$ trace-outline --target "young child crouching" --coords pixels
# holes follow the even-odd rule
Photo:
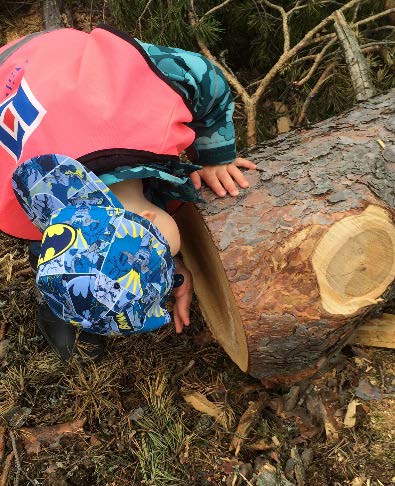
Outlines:
[[[238,194],[236,183],[242,187],[249,185],[238,167],[256,168],[251,162],[237,157],[232,118],[234,105],[228,86],[220,70],[199,54],[144,43],[107,27],[98,27],[88,34],[70,28],[32,34],[0,49],[0,174],[2,182],[0,197],[0,229],[13,236],[32,240],[32,263],[37,266],[37,285],[43,299],[38,307],[38,324],[43,335],[63,359],[69,359],[75,349],[76,340],[86,347],[86,354],[95,360],[103,351],[100,334],[127,334],[152,330],[171,320],[163,305],[172,289],[175,296],[174,318],[177,332],[189,323],[189,308],[192,291],[191,276],[176,256],[180,246],[180,236],[175,222],[166,211],[168,200],[199,201],[197,190],[203,180],[219,196]],[[182,164],[178,157],[184,150],[196,165]]]

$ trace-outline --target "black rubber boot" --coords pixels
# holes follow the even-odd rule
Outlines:
[[[104,348],[103,337],[99,335],[85,332],[80,330],[66,321],[64,321],[53,314],[37,289],[37,324],[42,334],[56,354],[64,361],[69,361],[73,356],[82,361],[98,361],[103,354]],[[36,271],[38,258],[35,254],[33,243],[30,246],[29,261],[34,271]]]
[[[102,336],[95,334],[80,331],[72,325],[60,319],[52,313],[46,303],[39,303],[37,310],[37,324],[42,334],[51,347],[59,356],[63,361],[69,361],[73,356],[80,360],[95,361],[99,360],[103,353],[104,349]]]

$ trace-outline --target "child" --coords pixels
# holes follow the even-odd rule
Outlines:
[[[143,43],[107,27],[99,27],[89,34],[71,29],[63,29],[33,34],[2,48],[0,54],[0,171],[3,185],[0,196],[0,229],[14,236],[42,241],[37,276],[38,285],[46,301],[39,306],[38,324],[45,337],[65,360],[73,353],[77,327],[84,329],[79,334],[79,342],[90,344],[88,355],[94,358],[101,354],[102,346],[97,334],[126,334],[152,329],[144,324],[144,311],[153,312],[164,300],[173,285],[174,264],[171,257],[179,251],[180,239],[175,222],[166,212],[168,200],[198,201],[197,191],[203,179],[219,196],[238,194],[235,182],[246,188],[248,184],[238,167],[256,168],[250,161],[235,157],[234,127],[232,122],[233,104],[227,84],[220,71],[201,55],[172,48],[159,47]],[[177,333],[188,324],[192,287],[189,272],[177,261],[174,316]],[[123,247],[113,233],[115,212],[128,222],[138,223],[142,236],[133,242],[125,235],[135,253]],[[125,274],[117,276],[98,270],[110,249],[124,265]],[[48,243],[64,244],[65,234],[76,236],[70,247],[58,254]],[[120,284],[117,301],[111,303],[104,298],[114,283]],[[198,166],[180,163],[178,156],[184,149]],[[71,276],[87,274],[90,267],[89,279],[70,283]],[[132,293],[126,275],[131,271],[137,283]],[[147,241],[151,238],[162,247],[164,258]],[[169,316],[159,306],[160,321],[161,325],[169,321]],[[83,192],[75,199],[67,187]],[[58,224],[66,225],[62,235],[56,235]],[[85,314],[90,316],[84,322],[82,304],[87,306]],[[104,201],[111,210],[111,215],[105,213]],[[93,212],[101,215],[96,220],[89,215]],[[13,193],[11,183],[12,176],[17,197]],[[37,225],[38,229],[26,218],[26,214]],[[66,156],[46,156],[42,154],[62,154]],[[65,221],[52,223],[59,217]],[[112,233],[115,241],[107,240]],[[122,304],[128,312],[121,312]]]

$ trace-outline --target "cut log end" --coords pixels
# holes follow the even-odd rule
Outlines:
[[[363,307],[377,303],[379,298],[395,278],[395,259],[394,255],[395,241],[395,227],[387,211],[377,206],[370,205],[361,213],[355,216],[349,216],[334,224],[321,239],[312,257],[312,262],[319,286],[323,309],[331,314],[339,314],[344,316],[353,314]]]
[[[178,213],[176,218],[182,234],[182,253],[186,264],[193,274],[194,285],[206,323],[217,340],[235,363],[239,366],[242,371],[247,371],[249,361],[246,337],[242,326],[241,319],[220,258],[202,217],[194,206],[190,204],[183,207]]]

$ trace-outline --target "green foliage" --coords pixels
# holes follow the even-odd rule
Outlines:
[[[191,0],[137,0],[133,2],[126,0],[108,0],[112,21],[119,27],[149,42],[171,45],[193,50],[199,50],[196,40],[196,33],[221,63],[233,72],[244,86],[254,85],[248,90],[253,93],[257,86],[252,84],[261,79],[278,61],[283,52],[284,39],[281,15],[279,11],[269,7],[261,0],[244,0],[232,1],[209,15],[204,14],[220,4],[220,0],[194,0],[194,9],[198,20],[195,32],[191,27],[188,15]],[[294,83],[304,77],[312,65],[313,58],[298,62],[298,58],[319,53],[326,42],[315,42],[308,45],[276,78],[266,93],[258,112],[258,134],[261,139],[275,134],[275,121],[267,101],[280,101],[289,107],[291,118],[296,119],[306,98],[329,62],[336,59],[337,63],[333,74],[326,82],[309,107],[307,121],[314,122],[352,106],[354,98],[347,69],[342,58],[341,51],[337,43],[332,46],[314,74],[303,86],[297,88]],[[303,6],[292,13],[288,20],[291,47],[297,43],[312,29],[347,2],[332,0],[308,0],[297,3],[293,0],[271,0],[288,12],[298,4]],[[374,84],[379,92],[389,89],[394,83],[390,59],[394,49],[390,47],[385,55],[380,51],[369,56]],[[395,41],[394,28],[378,28],[388,25],[388,18],[384,17],[355,29],[362,46],[375,41]],[[384,0],[367,0],[345,13],[348,22],[355,22],[384,10]],[[319,32],[324,36],[334,32],[332,22]],[[242,116],[239,123],[239,133],[243,133],[245,120]]]

